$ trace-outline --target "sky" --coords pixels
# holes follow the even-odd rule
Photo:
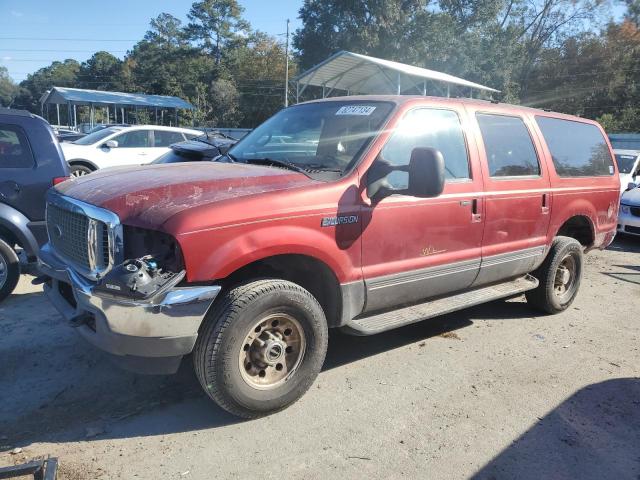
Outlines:
[[[97,51],[105,50],[122,59],[128,50],[140,40],[148,29],[150,19],[164,12],[170,13],[186,22],[186,16],[193,0],[110,0],[106,1],[88,0],[0,0],[0,65],[5,66],[14,81],[19,82],[29,74],[57,60],[72,58],[82,62]],[[244,16],[253,27],[273,35],[283,34],[286,30],[286,18],[291,20],[290,28],[292,32],[301,25],[296,15],[304,0],[240,0],[240,4],[245,8]]]

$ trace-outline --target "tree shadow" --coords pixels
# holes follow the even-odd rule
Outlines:
[[[555,479],[560,480],[587,479],[640,479],[640,378],[619,378],[591,385],[579,390],[538,421],[528,430],[472,477],[477,480],[517,479],[522,480]]]

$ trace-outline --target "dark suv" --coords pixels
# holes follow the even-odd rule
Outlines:
[[[0,301],[6,298],[14,289],[18,281],[20,273],[28,273],[36,262],[39,246],[45,243],[47,239],[45,220],[45,193],[48,188],[66,179],[69,175],[68,169],[54,132],[47,122],[40,117],[25,111],[0,108]]]

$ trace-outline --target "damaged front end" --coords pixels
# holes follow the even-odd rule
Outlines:
[[[176,371],[183,355],[190,353],[193,348],[201,322],[221,287],[213,285],[189,286],[184,283],[185,273],[182,256],[178,243],[172,236],[162,232],[121,225],[114,214],[74,199],[52,193],[49,205],[54,205],[55,215],[47,215],[50,240],[41,250],[39,268],[43,276],[39,278],[48,296],[57,309],[76,329],[89,342],[108,353],[124,368],[145,373],[172,373]],[[103,259],[92,264],[91,258]]]

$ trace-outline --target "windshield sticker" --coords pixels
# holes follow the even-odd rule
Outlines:
[[[376,108],[375,106],[359,105],[346,105],[348,106],[343,106],[337,111],[335,115],[350,115],[367,116],[372,114]]]

